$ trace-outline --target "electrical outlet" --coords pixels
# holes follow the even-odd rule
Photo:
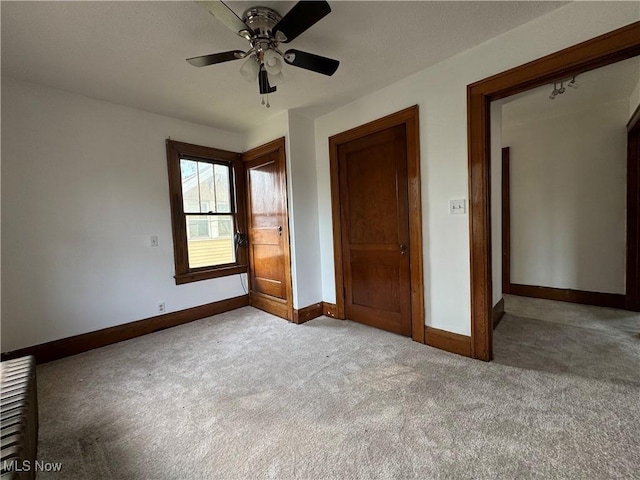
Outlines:
[[[165,313],[166,309],[165,304],[165,302],[160,302],[158,305],[158,313]]]
[[[158,236],[156,235],[154,235],[150,237],[150,243],[151,247],[158,247],[159,244],[158,240]]]
[[[464,199],[461,199],[457,200],[450,200],[450,204],[449,213],[451,215],[461,214],[465,214],[466,212],[466,200]]]

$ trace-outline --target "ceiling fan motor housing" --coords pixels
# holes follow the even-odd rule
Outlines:
[[[275,47],[278,43],[271,31],[282,18],[280,14],[274,10],[267,7],[258,7],[247,8],[243,15],[243,20],[253,31],[255,35],[251,39],[252,46],[257,47],[267,46],[271,44]]]

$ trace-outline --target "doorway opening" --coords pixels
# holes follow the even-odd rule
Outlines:
[[[627,125],[640,97],[640,57],[634,57],[492,103],[492,178],[494,197],[502,185],[502,233],[499,226],[499,218],[494,218],[492,234],[495,254],[502,236],[502,290],[499,283],[500,263],[493,258],[493,301],[499,296],[504,303],[504,316],[493,332],[494,361],[499,364],[554,373],[564,372],[587,378],[606,378],[611,381],[628,381],[636,377],[640,359],[638,352],[639,316],[626,310],[626,256],[636,253],[636,248],[626,245],[627,191],[633,192],[633,182],[628,182]],[[500,217],[500,207],[498,199],[492,206],[492,214]],[[495,156],[501,157],[503,170],[497,169]]]
[[[492,111],[497,117],[491,135],[502,147],[502,171],[492,171],[492,181],[502,183],[502,293],[618,309],[627,308],[625,285],[626,255],[635,253],[636,248],[626,248],[627,190],[634,192],[634,182],[627,179],[627,170],[636,163],[627,158],[627,125],[640,95],[640,57],[635,57],[500,100]],[[494,302],[501,289],[495,283],[496,270],[494,276]],[[500,270],[500,265],[494,259],[493,268]],[[494,204],[492,214],[501,214]],[[497,238],[495,221],[492,235]]]
[[[640,54],[640,21],[625,27],[473,84],[468,87],[469,180],[470,198],[471,292],[471,332],[472,354],[474,358],[488,361],[492,360],[493,332],[492,310],[493,306],[492,278],[490,180],[491,163],[490,140],[491,102],[569,77],[636,56]],[[637,278],[627,282],[627,288],[631,285],[638,285]],[[638,221],[629,216],[628,221]]]

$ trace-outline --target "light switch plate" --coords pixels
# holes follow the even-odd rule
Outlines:
[[[466,200],[464,199],[458,199],[456,200],[450,200],[450,204],[449,213],[450,215],[465,214],[466,212]]]

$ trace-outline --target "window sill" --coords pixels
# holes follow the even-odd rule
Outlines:
[[[247,272],[247,265],[235,265],[226,267],[218,268],[207,270],[203,270],[181,274],[175,275],[174,277],[177,285],[215,278],[239,274]]]

